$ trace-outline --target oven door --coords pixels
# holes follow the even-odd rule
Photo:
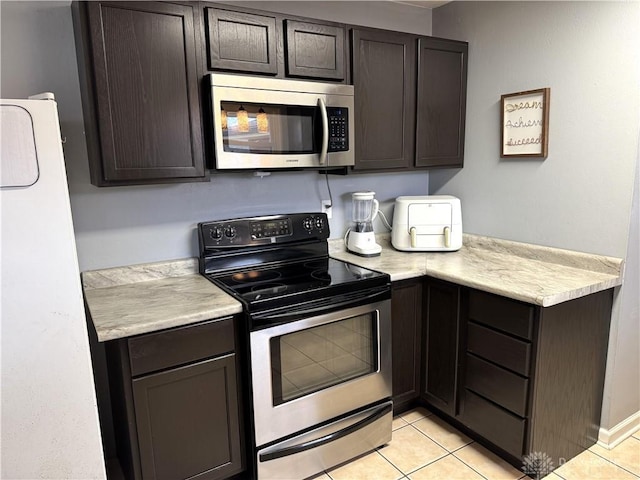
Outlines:
[[[250,332],[251,369],[256,446],[261,446],[389,398],[392,393],[391,360],[391,330],[390,299],[342,309]]]

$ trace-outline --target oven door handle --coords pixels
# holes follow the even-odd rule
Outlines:
[[[271,313],[267,312],[262,314],[252,314],[253,319],[259,321],[280,321],[292,318],[298,318],[302,316],[312,316],[318,313],[327,313],[329,308],[332,310],[350,306],[357,302],[358,304],[371,303],[378,300],[381,295],[385,296],[388,295],[386,288],[385,290],[375,292],[367,295],[347,298],[347,300],[332,302],[328,305],[324,304],[310,308],[295,310],[290,309],[282,313]]]
[[[392,403],[387,403],[369,416],[341,430],[326,435],[319,438],[296,445],[288,446],[281,449],[266,453],[260,454],[260,461],[264,462],[296,454],[310,449],[319,447],[349,435],[376,421],[380,418],[392,411]]]

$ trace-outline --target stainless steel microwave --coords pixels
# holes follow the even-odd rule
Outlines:
[[[242,169],[325,168],[349,166],[354,165],[354,91],[351,85],[297,81],[222,74],[209,74],[209,83],[211,90],[214,144],[217,169]]]

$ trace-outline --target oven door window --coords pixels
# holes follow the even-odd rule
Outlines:
[[[378,371],[378,348],[375,312],[355,316],[270,339],[272,385],[274,406],[353,379]]]
[[[265,104],[242,103],[222,101],[221,106],[226,116],[226,129],[223,121],[222,129],[223,149],[227,152],[259,154],[311,154],[319,152],[319,140],[316,136],[316,126],[319,121],[318,109],[314,106],[300,106]]]

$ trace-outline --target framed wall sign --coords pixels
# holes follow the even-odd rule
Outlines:
[[[501,95],[501,157],[547,157],[548,140],[549,106],[550,88],[540,89]]]

